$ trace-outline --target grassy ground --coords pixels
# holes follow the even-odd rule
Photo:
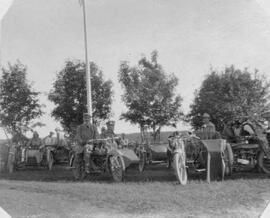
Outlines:
[[[56,168],[50,172],[44,169],[34,170],[22,170],[12,175],[5,174],[1,174],[0,187],[0,206],[4,207],[13,217],[92,217],[197,217],[258,217],[265,207],[270,199],[270,177],[261,174],[239,173],[224,182],[213,182],[210,184],[200,180],[198,176],[193,175],[188,185],[182,187],[176,183],[173,172],[166,170],[165,166],[161,165],[158,165],[149,167],[143,174],[139,174],[136,169],[131,169],[127,174],[126,182],[119,184],[113,183],[108,175],[93,178],[83,182],[73,182],[71,172],[63,168]]]

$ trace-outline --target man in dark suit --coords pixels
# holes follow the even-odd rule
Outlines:
[[[84,114],[83,115],[83,124],[79,125],[76,132],[76,137],[77,145],[75,151],[75,158],[74,163],[76,171],[75,179],[79,179],[82,175],[83,167],[85,167],[86,172],[88,172],[91,167],[93,167],[93,165],[91,161],[91,154],[86,154],[85,150],[85,146],[89,140],[97,139],[98,135],[98,132],[96,126],[90,122],[91,120],[91,115],[90,115],[86,113]],[[85,161],[85,165],[83,166],[83,160]]]

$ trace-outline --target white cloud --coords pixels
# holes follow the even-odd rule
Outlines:
[[[258,3],[266,13],[270,16],[270,1],[268,0],[256,0]]]
[[[1,0],[0,3],[0,22],[1,20],[7,12],[11,5],[12,5],[13,1],[14,0]]]

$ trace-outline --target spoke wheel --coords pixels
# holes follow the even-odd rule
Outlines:
[[[260,151],[259,155],[258,156],[258,162],[259,166],[263,172],[269,175],[270,175],[270,160],[267,156],[264,151]],[[270,152],[270,150],[267,151]]]
[[[174,164],[173,162],[175,172],[177,179],[181,185],[186,185],[187,183],[187,172],[184,158],[183,157],[180,153],[176,153],[174,157]]]
[[[124,177],[124,169],[123,169],[124,167],[122,163],[121,157],[119,156],[114,155],[110,157],[110,168],[111,174],[113,178],[114,181],[117,182],[122,182]]]
[[[8,166],[8,171],[9,173],[13,173],[14,171],[14,164],[15,166],[14,160],[14,156],[11,154],[9,154],[8,159],[7,168]]]
[[[226,144],[226,147],[224,151],[225,172],[225,176],[230,176],[232,175],[233,161],[233,152],[230,144]]]
[[[142,151],[139,151],[139,167],[138,165],[139,169],[139,172],[142,173],[144,171],[146,162],[146,153]]]
[[[53,157],[52,152],[49,152],[47,159],[48,169],[51,170],[52,170],[53,165],[54,161]]]
[[[73,167],[73,163],[75,158],[75,155],[73,154],[69,154],[69,166],[72,167]]]

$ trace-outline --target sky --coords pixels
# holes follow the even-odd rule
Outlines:
[[[270,78],[270,25],[270,18],[265,10],[254,0],[156,0],[86,0],[89,52],[90,60],[94,61],[103,71],[105,78],[113,80],[114,99],[112,108],[116,122],[116,132],[137,132],[138,128],[126,122],[119,120],[120,113],[127,110],[121,100],[122,90],[117,78],[120,62],[127,59],[134,66],[143,55],[149,57],[151,52],[155,49],[159,51],[159,61],[167,73],[174,73],[179,79],[177,91],[183,98],[183,111],[187,113],[194,97],[194,91],[199,88],[201,83],[211,68],[221,70],[233,64],[240,69],[247,67],[252,71],[256,68]],[[50,115],[54,105],[47,100],[47,94],[51,89],[57,72],[63,68],[66,59],[84,59],[83,23],[82,10],[77,0],[15,0],[2,22],[2,45],[1,50],[2,62],[4,66],[9,62],[14,63],[18,59],[24,64],[28,66],[28,80],[33,81],[35,90],[42,92],[41,103],[46,105],[45,114],[41,119],[47,126],[39,130],[41,135],[45,135],[59,125]],[[179,124],[177,128],[188,128],[182,124]]]

